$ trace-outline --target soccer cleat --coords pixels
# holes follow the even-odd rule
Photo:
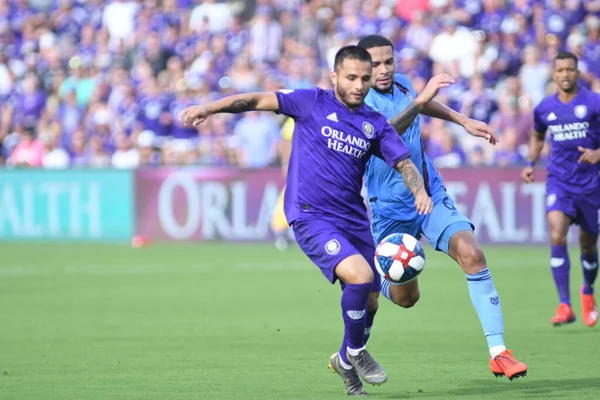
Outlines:
[[[490,358],[490,369],[493,374],[497,377],[501,377],[504,376],[504,372],[496,362],[494,359]]]
[[[348,359],[354,367],[359,376],[367,383],[373,385],[383,385],[387,380],[387,375],[366,349],[364,349],[355,356],[353,356],[348,353],[347,354]]]
[[[505,376],[511,381],[519,377],[525,377],[527,374],[527,367],[524,363],[517,361],[509,350],[505,350],[494,358],[490,360],[490,368],[493,374],[497,377]]]
[[[556,310],[556,315],[551,319],[551,323],[555,326],[559,326],[575,322],[576,318],[571,306],[565,303],[561,303]]]
[[[367,392],[364,389],[361,381],[359,376],[354,368],[348,370],[342,367],[340,360],[340,356],[337,352],[330,357],[328,367],[333,373],[337,373],[343,380],[345,385],[345,390],[348,396],[364,397],[368,396]]]
[[[583,294],[583,286],[581,290],[582,316],[583,320],[587,326],[592,327],[597,323],[598,315],[598,311],[595,300],[593,294]]]

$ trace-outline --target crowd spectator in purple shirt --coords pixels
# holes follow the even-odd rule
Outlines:
[[[555,88],[549,83],[551,59],[561,50],[570,50],[579,55],[582,83],[594,90],[600,90],[600,0],[362,0],[256,0],[244,2],[223,0],[17,0],[0,2],[0,137],[2,159],[8,159],[20,142],[24,126],[35,135],[41,132],[60,132],[57,143],[45,139],[45,151],[60,161],[61,148],[69,153],[71,167],[109,167],[114,151],[138,151],[141,166],[164,164],[240,165],[232,130],[240,116],[208,123],[201,131],[178,126],[177,112],[186,105],[241,92],[313,86],[331,87],[332,55],[343,45],[354,43],[363,35],[376,32],[388,36],[396,46],[397,70],[409,76],[418,92],[435,72],[452,73],[457,83],[439,93],[437,98],[475,118],[493,123],[501,137],[514,138],[518,149],[531,132],[530,109]],[[513,165],[521,160],[505,148],[477,150],[456,126],[423,119],[429,148],[443,165],[491,164]]]

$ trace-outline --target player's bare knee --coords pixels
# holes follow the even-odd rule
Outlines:
[[[420,298],[420,292],[418,289],[411,292],[403,294],[399,294],[395,295],[392,292],[392,299],[395,304],[403,308],[411,308],[417,303]]]
[[[378,301],[379,293],[377,292],[372,292],[369,297],[369,299],[367,305],[367,310],[370,311],[374,311],[378,309]]]
[[[361,284],[373,282],[374,278],[373,271],[369,268],[356,268],[346,274],[345,282],[352,284]]]
[[[420,297],[420,292],[418,289],[412,292],[411,293],[410,299],[410,303],[409,307],[405,307],[405,308],[409,308],[413,306],[419,301]]]
[[[580,245],[581,253],[586,256],[593,256],[597,251],[597,238],[593,239],[591,238],[588,240],[581,240]]]
[[[336,267],[335,272],[337,277],[344,282],[350,284],[361,284],[372,283],[374,279],[373,270],[365,259],[359,255],[352,255],[341,261]]]
[[[410,308],[414,306],[417,302],[419,298],[419,297],[413,298],[415,297],[408,296],[407,297],[403,297],[394,301],[395,304],[403,308]]]
[[[460,259],[460,265],[463,270],[466,274],[474,274],[485,269],[486,267],[486,261],[485,256],[483,252],[479,246],[473,245],[464,248],[459,255]]]
[[[565,235],[562,231],[556,230],[557,231],[552,230],[550,234],[551,238],[551,244],[554,246],[563,246],[567,244],[567,235]]]

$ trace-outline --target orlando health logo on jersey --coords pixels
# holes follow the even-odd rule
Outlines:
[[[573,121],[575,122],[552,124],[548,124],[548,131],[552,136],[554,141],[560,142],[564,141],[582,139],[586,138],[590,123],[587,121]],[[584,119],[587,115],[588,111],[587,106],[583,104],[578,104],[573,109],[573,114],[580,119]],[[547,118],[548,121],[556,121],[558,116],[552,111]]]
[[[598,96],[584,88],[580,87],[577,96],[570,102],[566,104],[561,102],[558,98],[557,94],[545,98],[534,110],[535,130],[542,133],[547,132],[551,135],[552,142],[565,142],[576,141],[578,145],[584,145],[584,142],[590,141],[590,145],[594,145],[597,138],[595,137],[590,138],[589,135],[597,136],[597,123],[593,125],[598,111]]]
[[[327,125],[326,125],[321,128],[321,135],[327,138],[327,148],[350,155],[356,158],[361,158],[366,155],[371,145],[370,142],[360,137],[355,136]],[[373,125],[364,121],[362,127],[364,135],[369,139],[373,137],[375,131]],[[330,115],[336,115],[334,113]]]
[[[559,182],[569,192],[586,193],[597,191],[600,183],[598,164],[578,163],[581,154],[579,147],[594,149],[600,147],[600,95],[579,86],[577,95],[569,103],[563,103],[556,94],[545,98],[534,110],[534,127],[537,132],[549,134],[552,145],[548,166],[548,181]]]

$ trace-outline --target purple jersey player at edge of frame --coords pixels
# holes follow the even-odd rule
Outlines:
[[[534,111],[534,134],[531,139],[529,162],[520,175],[527,184],[534,181],[534,166],[541,152],[546,134],[550,135],[551,149],[546,186],[546,212],[551,235],[551,255],[550,262],[552,273],[559,297],[559,304],[550,322],[556,326],[574,323],[577,318],[571,306],[570,289],[570,261],[567,249],[567,235],[571,224],[577,224],[581,228],[579,236],[584,283],[580,291],[583,322],[591,327],[597,323],[598,315],[593,286],[598,272],[597,242],[600,227],[600,95],[578,85],[578,59],[573,53],[561,52],[555,58],[553,64],[553,78],[558,87],[558,93],[544,98]]]
[[[334,89],[329,91],[319,89],[297,90],[286,90],[275,93],[251,93],[227,97],[212,103],[187,108],[179,115],[184,124],[196,126],[214,113],[238,113],[255,110],[280,112],[295,119],[295,127],[284,204],[287,219],[294,230],[299,246],[333,284],[337,279],[343,282],[341,305],[344,324],[344,335],[340,351],[331,356],[328,367],[342,377],[348,395],[366,395],[360,378],[369,384],[380,385],[387,381],[387,375],[366,349],[367,304],[373,297],[371,293],[379,290],[380,280],[374,265],[375,246],[370,231],[368,215],[361,196],[362,180],[367,161],[372,154],[380,157],[401,173],[408,187],[415,197],[415,204],[419,213],[429,213],[433,206],[417,168],[409,159],[409,151],[385,118],[364,104],[364,99],[370,88],[372,61],[367,50],[354,46],[345,46],[336,53],[332,78]]]

